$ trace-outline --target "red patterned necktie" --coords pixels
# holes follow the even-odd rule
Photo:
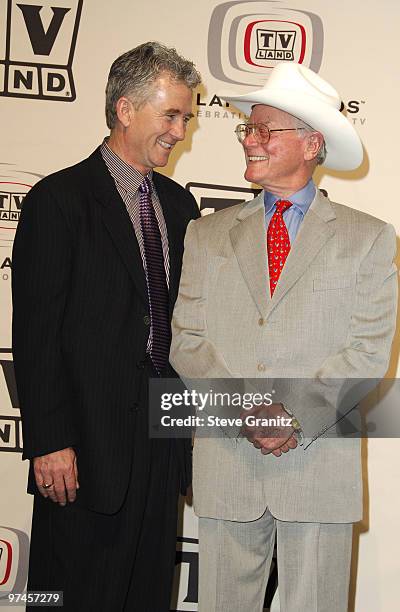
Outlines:
[[[267,246],[270,284],[270,292],[272,297],[290,249],[290,241],[288,231],[283,218],[283,213],[293,205],[290,201],[282,200],[276,201],[276,209],[269,223],[267,231]]]

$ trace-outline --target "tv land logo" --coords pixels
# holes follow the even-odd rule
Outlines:
[[[43,0],[37,4],[30,0],[19,2],[15,0],[0,0],[0,22],[3,26],[3,30],[0,34],[0,96],[16,97],[64,101],[74,101],[76,94],[72,70],[72,65],[78,32],[83,0]]]
[[[257,50],[255,56],[256,60],[276,59],[277,60],[294,60],[294,47],[296,40],[296,30],[289,31],[287,30],[280,31],[256,28]],[[252,31],[256,25],[264,22],[253,22],[248,29],[246,36],[250,39]],[[251,58],[251,54],[247,53],[247,62],[254,64]],[[250,45],[246,45],[246,53]],[[267,20],[265,23],[268,24]]]
[[[250,188],[211,184],[192,182],[186,183],[186,189],[190,191],[194,196],[199,205],[201,214],[203,216],[210,214],[241,203],[242,202],[253,199],[262,190],[259,188]]]
[[[7,242],[12,243],[15,235],[15,231],[19,220],[24,198],[33,185],[38,179],[43,178],[43,175],[28,171],[19,170],[12,164],[1,163],[0,168],[0,242]]]
[[[289,8],[283,2],[272,0],[263,3],[258,0],[224,2],[215,7],[210,20],[208,39],[208,61],[211,74],[218,79],[227,83],[234,84],[257,86],[265,84],[265,74],[281,61],[294,61],[309,67],[317,73],[321,65],[324,40],[324,31],[321,19],[317,14],[304,10]]]
[[[32,185],[27,184],[14,181],[0,181],[0,239],[12,241],[14,236],[19,219],[23,201],[26,194],[28,192]]]
[[[0,607],[3,600],[7,600],[7,597],[10,592],[23,592],[27,581],[27,576],[29,552],[29,536],[24,532],[10,527],[0,526]]]
[[[17,392],[13,362],[11,349],[0,348],[0,397],[9,397],[8,406],[6,402],[2,401],[0,417],[0,452],[15,452],[22,453],[23,449],[22,426],[19,408],[19,402]]]

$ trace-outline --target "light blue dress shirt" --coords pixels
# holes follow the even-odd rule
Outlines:
[[[288,231],[291,245],[293,244],[305,215],[309,208],[315,196],[316,188],[311,178],[304,187],[287,198],[280,198],[275,195],[265,191],[264,198],[266,228],[268,228],[269,223],[276,209],[276,201],[280,199],[284,199],[292,202],[292,206],[283,213],[283,217]]]

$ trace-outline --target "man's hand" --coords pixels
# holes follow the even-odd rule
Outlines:
[[[42,456],[36,457],[33,460],[35,479],[39,490],[45,498],[49,497],[53,502],[58,503],[62,506],[65,506],[67,501],[72,503],[76,498],[76,490],[79,489],[77,462],[75,452],[71,447]]]
[[[290,450],[296,448],[298,444],[296,435],[292,433],[292,435],[283,445],[276,449],[272,451],[262,445],[271,439],[258,439],[254,440],[253,444],[255,448],[260,449],[262,454],[266,455],[271,453],[277,457],[281,456],[282,453],[286,453]]]
[[[269,406],[264,405],[243,411],[241,415],[244,424],[242,430],[243,435],[257,448],[261,450],[262,454],[267,454],[271,453],[278,457],[292,449],[297,448],[297,440],[292,426],[287,423],[292,420],[281,404],[276,403]],[[271,423],[271,419],[275,419],[275,424],[269,424],[267,422]]]

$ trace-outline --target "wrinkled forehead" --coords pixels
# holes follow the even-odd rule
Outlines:
[[[266,105],[262,104],[255,104],[252,108],[252,110],[249,121],[253,123],[257,123],[260,122],[268,124],[273,124],[278,123],[284,125],[292,125],[295,117],[284,111],[271,106]]]

